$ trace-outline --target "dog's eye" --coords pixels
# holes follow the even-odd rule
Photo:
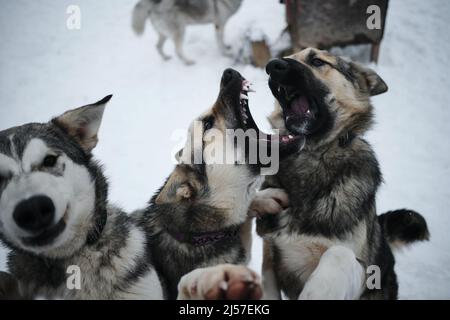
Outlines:
[[[214,124],[214,119],[211,115],[211,117],[208,117],[203,120],[203,126],[204,131],[206,131],[212,128]]]
[[[57,162],[58,158],[58,156],[54,155],[47,155],[44,159],[42,163],[42,166],[47,168],[51,168],[55,166]]]
[[[326,63],[322,60],[317,58],[313,58],[315,59],[312,59],[311,64],[315,67],[320,67],[324,65]]]

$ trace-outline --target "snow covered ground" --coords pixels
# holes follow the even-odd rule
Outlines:
[[[168,62],[162,62],[154,47],[157,37],[150,24],[143,38],[136,38],[130,29],[130,14],[136,0],[63,0],[17,1],[0,0],[0,130],[28,122],[44,122],[70,108],[93,102],[110,93],[115,94],[107,109],[95,155],[104,163],[111,187],[110,200],[129,210],[143,207],[173,168],[171,157],[176,144],[172,135],[175,130],[185,130],[190,121],[214,102],[222,70],[234,62],[218,54],[212,25],[192,27],[188,30],[185,49],[187,55],[198,62],[194,67],[186,67],[176,58]],[[392,0],[390,4],[385,37],[377,70],[389,85],[391,91],[374,99],[377,124],[369,136],[380,160],[385,182],[378,195],[379,212],[402,207],[414,208],[426,217],[431,233],[431,241],[417,245],[397,255],[397,269],[400,285],[400,298],[407,299],[450,298],[450,214],[450,125],[449,91],[450,49],[448,18],[450,11],[450,2],[443,0],[422,1],[418,0]],[[284,7],[275,0],[244,0],[243,6],[227,25],[226,41],[236,46],[242,34],[249,25],[264,31],[270,41],[275,41],[284,26]],[[249,66],[235,65],[253,83],[257,91],[251,98],[251,108],[261,128],[269,129],[265,117],[273,107],[273,99],[266,85],[267,77],[263,71]],[[81,30],[66,29],[66,9],[71,3],[81,7]],[[261,260],[261,242],[255,238],[252,267],[259,271]],[[4,269],[6,250],[0,249],[0,270]],[[165,50],[172,55],[174,45],[168,44]]]

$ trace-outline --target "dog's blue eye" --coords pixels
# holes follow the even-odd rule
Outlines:
[[[42,163],[42,166],[49,168],[53,167],[55,166],[58,159],[58,156],[52,155],[47,155],[44,159]]]
[[[317,58],[314,58],[311,62],[312,65],[316,67],[320,67],[324,65],[326,63],[322,60]]]

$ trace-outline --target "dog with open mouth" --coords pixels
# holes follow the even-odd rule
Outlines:
[[[277,102],[276,109],[269,118],[273,127],[293,136],[306,138],[303,148],[280,161],[280,169],[276,175],[266,177],[264,184],[251,205],[250,212],[260,217],[257,222],[257,232],[265,239],[264,246],[263,282],[266,299],[280,299],[282,290],[289,299],[397,299],[398,286],[394,269],[394,258],[390,246],[395,243],[411,243],[415,241],[428,239],[429,235],[426,223],[421,215],[411,210],[399,210],[377,217],[375,199],[382,178],[377,159],[369,143],[364,140],[364,135],[372,124],[373,110],[370,97],[387,92],[387,85],[373,70],[320,50],[309,48],[288,57],[273,60],[265,67],[269,77],[269,86]],[[369,286],[366,282],[372,274],[379,281],[380,285]],[[378,274],[365,273],[369,270],[379,270]]]
[[[146,213],[149,217],[149,223],[153,236],[152,256],[155,268],[161,276],[166,298],[173,299],[181,292],[177,287],[181,276],[196,268],[224,263],[246,264],[250,258],[251,242],[251,222],[247,216],[248,209],[254,195],[261,182],[260,174],[261,162],[255,150],[262,145],[275,145],[284,153],[289,152],[300,139],[288,141],[287,137],[267,135],[260,132],[249,110],[248,94],[251,90],[250,83],[233,69],[226,69],[222,76],[218,98],[212,107],[193,122],[189,129],[186,144],[177,156],[179,162],[160,190],[152,199]],[[253,290],[254,284],[250,280],[248,290],[248,298],[253,298],[259,295]],[[245,135],[244,139],[236,140],[238,132]],[[226,157],[233,154],[231,161]]]
[[[92,151],[98,140],[98,133],[105,106],[112,96],[108,96],[96,103],[68,111],[47,123],[31,123],[0,131],[0,240],[11,250],[8,259],[9,274],[0,271],[0,299],[31,299],[35,298],[60,299],[163,299],[163,293],[159,275],[152,264],[150,236],[146,227],[145,217],[140,210],[129,215],[108,203],[108,186],[100,165],[92,156]],[[180,287],[184,292],[196,287],[195,298],[239,298],[243,290],[242,282],[248,283],[252,278],[255,291],[259,288],[256,275],[245,267],[229,265],[220,265],[213,268],[204,268],[187,275]],[[188,294],[180,297],[187,300]]]

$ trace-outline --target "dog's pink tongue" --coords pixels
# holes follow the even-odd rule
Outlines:
[[[293,111],[298,114],[305,114],[309,109],[309,105],[308,101],[305,96],[303,96],[296,98],[291,104],[292,111]]]

